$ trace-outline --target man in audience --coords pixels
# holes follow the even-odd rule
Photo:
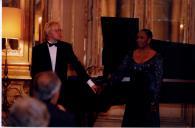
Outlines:
[[[46,104],[51,117],[50,120],[49,126],[54,127],[60,126],[63,127],[63,126],[68,127],[66,126],[71,127],[76,126],[75,119],[74,115],[73,114],[66,111],[65,113],[65,109],[62,106],[57,104],[58,98],[59,98],[61,82],[57,75],[54,72],[50,71],[44,71],[46,72],[41,72],[36,75],[33,82],[33,96],[42,101]]]
[[[41,102],[36,99],[28,97],[20,97],[22,98],[18,98],[11,107],[10,109],[10,113],[8,119],[8,126],[25,127],[44,127],[48,126],[49,122],[49,118],[50,116],[46,106]]]

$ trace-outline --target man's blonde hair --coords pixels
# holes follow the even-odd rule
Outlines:
[[[60,23],[56,21],[51,21],[47,23],[46,23],[44,27],[45,36],[47,37],[47,36],[51,30],[53,26],[58,25],[60,26]]]

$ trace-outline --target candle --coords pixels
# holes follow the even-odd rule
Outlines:
[[[38,19],[38,23],[39,27],[38,25],[39,33],[39,43],[42,42],[42,33],[41,29],[42,17],[39,17]]]

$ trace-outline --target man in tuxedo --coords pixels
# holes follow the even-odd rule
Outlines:
[[[71,44],[61,41],[62,34],[61,33],[61,28],[59,23],[54,21],[53,21],[46,23],[44,31],[45,31],[46,41],[34,47],[32,53],[32,60],[31,75],[34,80],[34,76],[38,73],[44,71],[52,71],[56,73],[62,82],[62,85],[60,90],[60,94],[59,103],[63,104],[66,108],[65,88],[67,80],[67,72],[68,64],[71,64],[74,69],[77,73],[80,78],[91,87],[92,90],[95,94],[98,90],[98,86],[94,84],[94,83],[90,78],[86,72],[84,68],[80,62],[77,58],[73,51]]]

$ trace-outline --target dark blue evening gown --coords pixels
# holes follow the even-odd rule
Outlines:
[[[162,79],[163,68],[162,65],[162,59],[161,57],[158,53],[155,55],[150,59],[142,64],[138,64],[133,60],[132,55],[133,54],[128,54],[125,58],[123,62],[120,66],[116,73],[115,72],[112,76],[112,83],[116,83],[120,81],[125,77],[129,77],[130,79],[128,98],[128,103],[127,101],[126,106],[122,124],[123,127],[147,127],[145,126],[154,127],[159,127],[160,125],[159,108],[159,97],[160,87]],[[156,111],[151,111],[151,106],[152,104]]]

